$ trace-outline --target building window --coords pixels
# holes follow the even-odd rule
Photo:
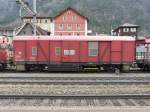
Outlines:
[[[37,47],[32,47],[32,54],[33,56],[37,56]]]
[[[67,29],[71,30],[72,29],[72,25],[70,24],[68,24],[67,27]]]
[[[98,56],[98,42],[89,42],[88,45],[89,56]]]
[[[66,15],[64,16],[63,17],[64,22],[66,19],[67,21],[67,16]]]
[[[129,28],[125,28],[124,27],[123,32],[129,32]]]
[[[12,35],[13,37],[13,32],[11,31],[7,31],[7,36],[11,37]]]
[[[71,11],[66,12],[69,14],[71,14]]]
[[[47,19],[46,18],[45,23],[47,23]]]
[[[72,15],[72,20],[74,20],[74,22],[77,18],[78,17],[74,15],[73,17]]]
[[[136,28],[131,28],[131,32],[136,32]]]
[[[71,33],[67,34],[70,36],[71,36]]]
[[[77,37],[78,36],[81,34],[77,33]]]
[[[24,30],[23,32],[24,36],[26,33]]]
[[[50,35],[50,32],[47,32],[47,35]]]
[[[79,25],[81,24],[76,24],[78,25],[76,26],[79,31],[81,26]]]
[[[41,19],[40,18],[40,23],[42,23]]]
[[[63,24],[60,24],[59,27],[60,30],[63,30]]]
[[[56,56],[60,56],[61,54],[61,48],[55,48],[55,54]]]

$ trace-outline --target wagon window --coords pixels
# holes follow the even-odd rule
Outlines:
[[[89,42],[88,44],[88,48],[89,56],[98,56],[98,42]]]
[[[37,55],[37,48],[36,47],[32,47],[32,55],[35,56]]]
[[[61,54],[61,48],[55,48],[55,54],[56,56],[60,56]]]

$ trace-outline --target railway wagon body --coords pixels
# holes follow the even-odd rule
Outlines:
[[[101,68],[106,69],[111,68],[115,69],[116,68],[125,70],[129,70],[130,65],[134,62],[135,58],[135,42],[134,38],[130,37],[124,37],[126,36],[121,37],[117,36],[118,37],[112,36],[48,36],[40,36],[36,37],[32,36],[18,36],[20,37],[15,37],[13,42],[14,52],[14,61],[16,64],[17,70],[45,69],[46,68],[50,71],[79,71],[89,67],[92,68],[96,68],[94,67],[101,69]]]
[[[150,40],[148,39],[144,39],[142,40],[137,40],[136,43],[136,47],[137,45],[136,50],[136,62],[139,68],[141,68],[143,70],[150,70]]]
[[[0,48],[0,70],[4,70],[7,66],[8,55],[7,54],[7,50],[5,49]]]
[[[0,36],[0,70],[5,70],[3,69],[7,68],[7,64],[9,63],[9,58],[10,60],[9,55],[11,42],[9,38],[4,36]]]

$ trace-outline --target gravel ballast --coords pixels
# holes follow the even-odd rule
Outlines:
[[[3,95],[38,95],[108,95],[125,94],[150,94],[150,85],[31,85],[27,84],[23,85],[17,84],[19,85],[9,85],[5,84],[7,85],[0,85],[0,94]]]

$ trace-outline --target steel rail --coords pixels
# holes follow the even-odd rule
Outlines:
[[[36,76],[32,77],[34,76],[29,77],[23,76],[11,76],[13,77],[8,76],[8,77],[3,76],[1,77],[0,75],[0,80],[11,80],[9,79],[16,80],[137,80],[135,81],[142,80],[148,80],[146,81],[150,80],[150,77],[127,77],[129,76],[121,77],[111,77],[113,76],[109,77],[101,76],[103,77],[99,76],[101,77],[77,77],[79,76],[75,77],[58,77],[60,76],[56,77],[46,77],[48,76],[44,77],[45,76],[41,77],[37,76],[36,78]]]
[[[2,95],[1,93],[0,98],[1,99],[150,99],[150,94],[142,94],[144,95],[138,94],[133,94],[117,95],[99,95],[95,96],[89,95],[84,96],[82,95],[66,95],[68,96],[64,95]]]
[[[74,80],[74,81],[72,80],[68,81],[70,80],[64,81],[66,80],[58,80],[54,81],[50,80],[45,81],[44,79],[44,81],[40,80],[36,81],[38,80],[16,80],[18,81],[14,80],[15,81],[9,80],[7,80],[3,81],[5,80],[0,80],[0,84],[36,84],[40,85],[38,84],[44,85],[48,85],[52,84],[57,85],[98,85],[102,84],[107,85],[111,84],[112,85],[125,85],[123,84],[129,85],[134,84],[138,85],[142,84],[144,85],[148,85],[150,84],[150,80],[147,81],[147,80],[138,81],[134,80],[103,80],[97,81],[99,80],[94,81],[86,80],[88,81],[84,80]]]

